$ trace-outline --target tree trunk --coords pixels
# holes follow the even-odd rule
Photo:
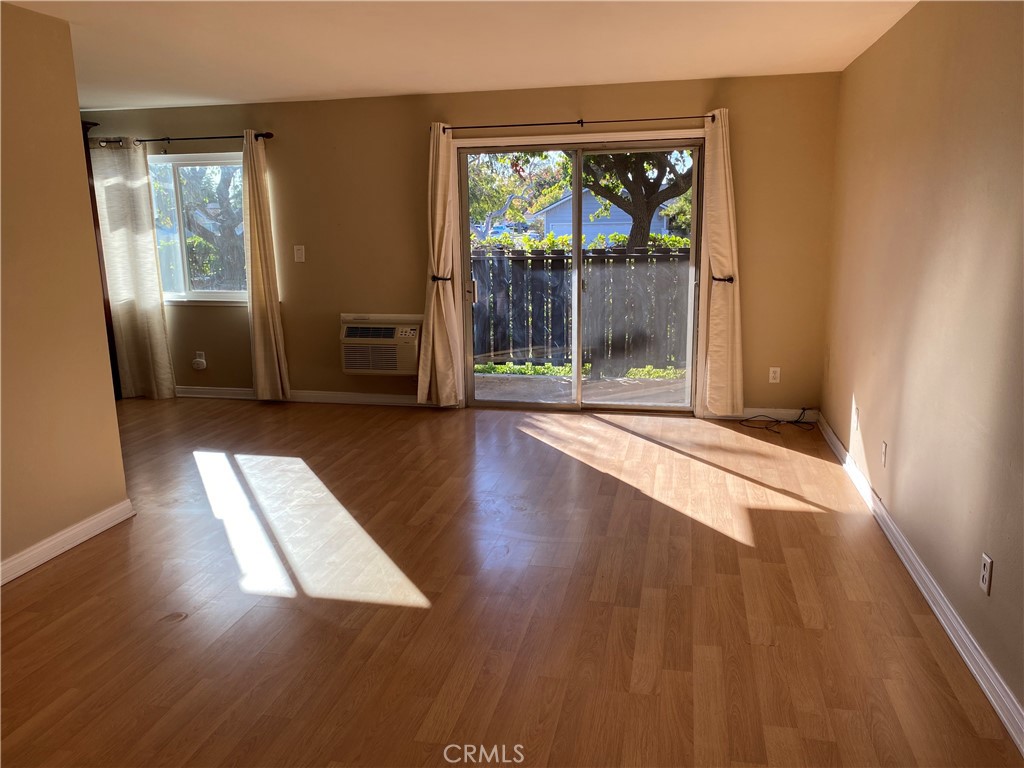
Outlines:
[[[639,201],[635,201],[631,213],[633,219],[626,247],[628,251],[648,246],[652,224],[653,212]]]
[[[242,213],[234,210],[231,205],[230,192],[234,178],[241,171],[222,168],[220,180],[216,192],[219,205],[219,215],[220,235],[218,239],[219,251],[223,266],[223,289],[245,290],[245,267],[244,235],[238,235],[235,230],[242,221]]]

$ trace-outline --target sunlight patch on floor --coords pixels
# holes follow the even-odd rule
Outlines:
[[[241,573],[239,587],[246,593],[284,597],[295,597],[297,593],[289,577],[248,498],[226,454],[218,452],[195,451],[193,455],[214,515],[221,520],[231,548]]]
[[[627,448],[618,455],[609,455],[608,446],[620,441],[621,433],[616,434],[615,428],[592,419],[566,419],[552,415],[543,417],[528,417],[518,429],[524,433],[579,461],[636,489],[656,501],[744,545],[755,547],[753,529],[745,507],[746,496],[742,501],[730,498],[731,487],[740,481],[708,466],[685,458],[668,449],[638,437],[633,439],[638,450],[635,454]],[[690,483],[698,479],[705,488],[706,503],[695,503]]]
[[[430,602],[343,506],[302,459],[289,457],[236,455],[235,459],[304,593],[312,597],[421,608],[430,608]]]

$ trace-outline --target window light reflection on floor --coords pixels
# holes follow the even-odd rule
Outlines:
[[[241,573],[239,585],[246,593],[295,598],[297,593],[288,575],[241,485],[227,455],[223,453],[195,451],[194,457],[214,515],[222,521],[231,548]]]
[[[302,459],[289,457],[236,455],[235,459],[304,593],[311,597],[420,608],[430,608],[430,602],[336,498]]]
[[[629,461],[608,455],[609,437],[619,437],[613,426],[598,419],[560,418],[552,415],[543,419],[531,417],[518,427],[520,431],[575,459],[636,489],[653,500],[690,517],[698,522],[747,546],[756,546],[750,518],[742,504],[730,504],[723,509],[713,502],[695,509],[689,501],[689,474],[676,476],[674,472],[689,473],[694,461],[677,455],[669,448],[654,444],[651,448],[658,457],[665,456],[660,467],[656,461],[652,472],[646,462],[638,460]],[[725,489],[729,474],[716,470],[713,465],[697,462],[693,472],[708,476],[700,481],[715,479],[724,499],[728,496]]]

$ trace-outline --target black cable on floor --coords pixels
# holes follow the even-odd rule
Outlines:
[[[763,429],[781,435],[779,427],[787,424],[795,426],[805,431],[813,430],[815,427],[814,422],[804,421],[807,408],[802,408],[797,418],[792,420],[782,420],[763,414],[757,414],[751,417],[739,421],[740,425],[747,428],[758,429]]]

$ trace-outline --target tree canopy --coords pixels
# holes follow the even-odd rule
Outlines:
[[[242,201],[242,178],[240,165],[173,165],[169,163],[152,163],[151,168],[151,181],[159,247],[166,289],[180,291],[187,287],[192,290],[244,290],[246,286]],[[183,227],[187,274],[178,276],[179,227]]]
[[[655,214],[669,217],[671,231],[689,235],[692,210],[692,184],[693,162],[688,150],[583,154],[582,185],[598,198],[602,206],[591,220],[609,215],[613,204],[632,218],[629,234],[602,233],[598,239],[632,249],[658,244],[658,238],[650,234]],[[543,224],[534,214],[572,192],[572,156],[561,151],[472,154],[468,156],[468,186],[470,227],[477,241],[507,236],[512,241],[509,229],[538,241],[544,235]]]
[[[630,249],[648,246],[652,221],[660,206],[685,195],[692,189],[692,162],[685,153],[660,151],[636,153],[583,154],[582,185],[610,205],[614,205],[631,215],[632,223],[626,247]]]

